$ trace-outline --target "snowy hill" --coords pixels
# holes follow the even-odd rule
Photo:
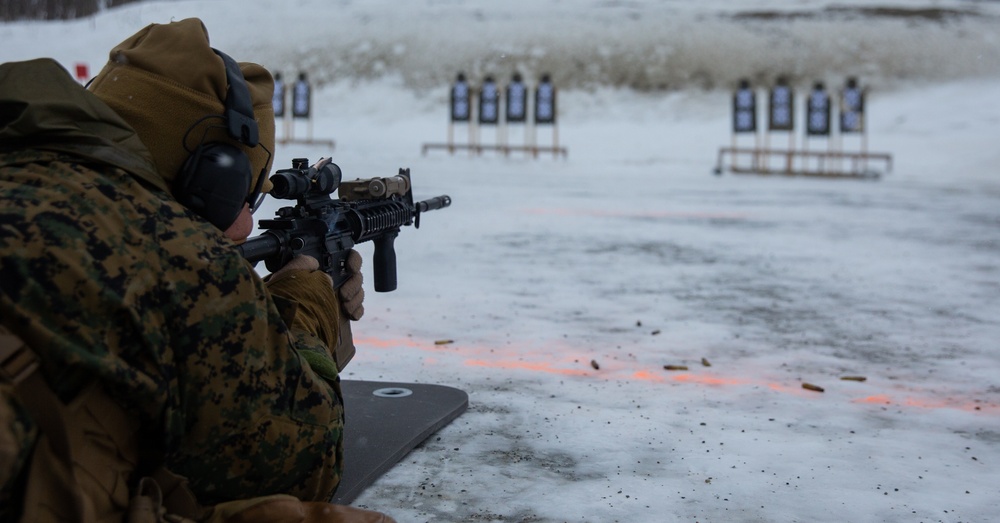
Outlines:
[[[825,80],[831,84],[847,75],[861,76],[877,88],[915,80],[940,80],[1000,74],[1000,2],[887,0],[880,2],[761,0],[726,2],[719,0],[544,1],[520,0],[488,4],[467,0],[423,0],[418,2],[301,0],[291,3],[275,0],[201,2],[184,0],[130,4],[81,21],[0,25],[2,40],[22,44],[0,51],[5,60],[35,53],[99,64],[104,56],[96,51],[118,43],[122,30],[171,19],[200,16],[213,30],[213,43],[241,59],[252,59],[268,66],[310,70],[318,83],[397,76],[412,88],[434,88],[452,79],[459,69],[476,78],[492,73],[505,76],[517,68],[533,80],[544,71],[553,74],[563,88],[607,86],[647,90],[689,88],[728,88],[743,76],[763,83],[782,73],[797,81]],[[74,45],[67,45],[67,35],[73,35]]]

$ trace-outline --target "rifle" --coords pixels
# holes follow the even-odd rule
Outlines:
[[[304,157],[292,160],[292,168],[280,170],[270,177],[273,187],[269,194],[280,199],[295,200],[297,205],[282,207],[276,213],[276,219],[260,220],[259,226],[264,232],[239,246],[241,255],[253,264],[263,260],[270,271],[276,271],[298,254],[308,255],[317,259],[322,270],[331,276],[335,288],[339,288],[349,277],[345,264],[347,256],[354,245],[368,241],[374,241],[374,289],[378,292],[391,292],[397,287],[394,241],[402,226],[412,225],[419,229],[421,212],[445,208],[451,204],[451,197],[444,195],[414,203],[409,169],[400,169],[398,176],[342,182],[342,171],[336,164],[329,162],[319,168],[307,167],[309,163]],[[338,191],[339,199],[330,198],[333,191]]]

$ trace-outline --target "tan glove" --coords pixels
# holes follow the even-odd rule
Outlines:
[[[300,312],[285,320],[319,337],[332,352],[338,369],[342,371],[353,357],[356,351],[349,321],[360,319],[364,312],[363,306],[364,294],[362,286],[363,280],[360,270],[362,260],[360,254],[351,249],[345,264],[349,277],[336,293],[332,292],[332,279],[325,273],[318,270],[319,264],[315,258],[301,255],[294,257],[289,263],[265,278],[272,293],[296,302]],[[321,285],[328,285],[327,289],[320,289]]]
[[[363,277],[361,272],[362,258],[358,252],[352,249],[349,253],[346,262],[346,267],[349,277],[340,288],[337,293],[341,308],[349,319],[355,321],[360,320],[364,313],[363,301],[365,296],[363,286]],[[273,283],[287,277],[291,272],[299,270],[312,271],[318,270],[319,264],[317,260],[309,256],[300,255],[295,257],[284,266],[270,275],[267,283]]]
[[[297,255],[285,265],[272,273],[267,279],[267,283],[273,283],[287,277],[291,272],[299,270],[310,271],[315,271],[319,269],[319,261],[310,256],[301,255]]]
[[[265,278],[268,289],[274,298],[283,319],[292,328],[314,336],[326,346],[338,369],[342,369],[354,352],[354,348],[350,333],[344,326],[348,321],[341,311],[337,294],[333,290],[330,277],[319,269],[318,260],[308,256],[297,256],[283,267]],[[317,371],[323,370],[315,366],[313,360],[309,364]],[[320,373],[325,377],[330,378],[326,374]]]
[[[363,278],[361,273],[362,259],[361,255],[356,251],[352,249],[349,254],[346,261],[346,269],[350,275],[338,291],[338,296],[340,300],[343,312],[352,320],[357,321],[363,316],[364,312],[363,303],[364,299]]]

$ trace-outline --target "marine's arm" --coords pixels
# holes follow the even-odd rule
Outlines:
[[[362,277],[360,273],[361,256],[353,249],[348,256],[349,279],[337,291],[333,290],[331,277],[320,270],[318,261],[308,256],[297,256],[288,264],[271,275],[267,281],[267,288],[288,312],[287,322],[298,340],[304,345],[314,347],[317,342],[326,347],[328,356],[333,358],[335,365],[333,369],[327,368],[327,363],[310,354],[305,354],[316,371],[322,373],[327,379],[331,379],[331,370],[335,373],[343,369],[353,356],[355,351],[349,321],[359,319],[363,313],[363,300]]]

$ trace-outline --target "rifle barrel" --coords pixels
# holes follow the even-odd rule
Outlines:
[[[446,195],[441,195],[430,199],[418,202],[415,205],[416,209],[420,212],[444,208],[450,206],[451,202],[450,196]]]

